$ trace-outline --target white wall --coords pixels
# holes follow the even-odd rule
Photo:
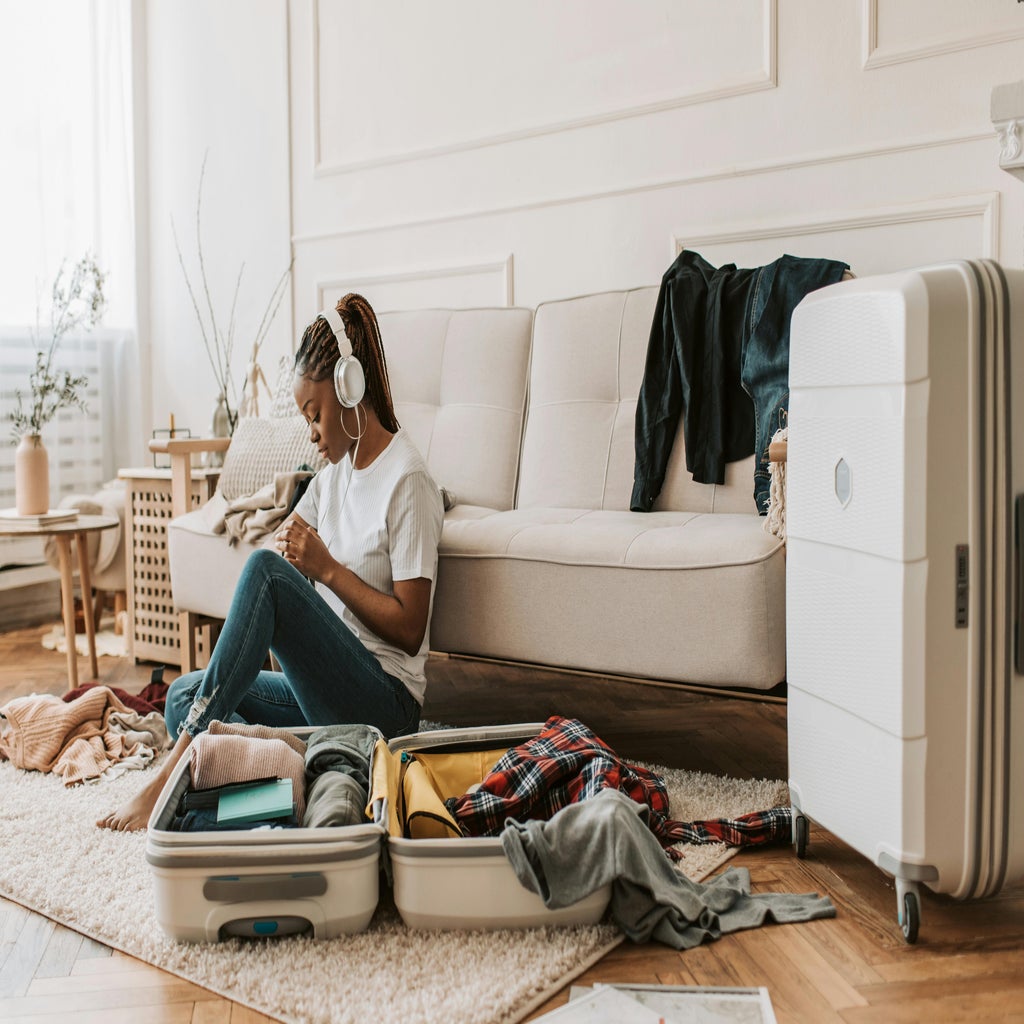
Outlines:
[[[994,256],[1015,267],[1024,261],[1024,183],[999,169],[999,146],[988,114],[992,86],[1018,79],[1024,59],[1024,5],[1002,0],[656,0],[570,0],[483,4],[454,0],[417,4],[386,0],[148,0],[152,332],[156,421],[170,410],[205,429],[214,396],[169,232],[172,213],[183,236],[193,214],[198,167],[207,148],[206,252],[227,293],[243,257],[248,285],[263,296],[292,250],[295,260],[292,310],[282,312],[273,351],[286,351],[318,308],[347,290],[361,290],[380,310],[433,305],[533,304],[549,298],[657,282],[683,244],[713,261],[757,265],[785,252],[845,259],[859,275],[955,257]]]
[[[1020,265],[1024,201],[1021,183],[1000,170],[988,102],[993,85],[1019,77],[1024,48],[1024,6],[997,0],[734,0],[716,5],[697,0],[569,0],[496,5],[434,0],[428,5],[290,0],[293,239],[296,259],[296,328],[344,288],[361,288],[379,308],[433,304],[534,303],[547,298],[657,282],[682,244],[714,261],[755,265],[787,252],[844,258],[861,274],[949,257],[990,255]]]
[[[148,304],[140,331],[151,384],[151,426],[166,427],[172,412],[177,426],[207,435],[217,391],[177,255],[172,229],[172,220],[189,273],[199,282],[196,212],[200,168],[206,156],[202,211],[203,252],[214,312],[226,330],[238,273],[244,263],[235,316],[235,380],[240,388],[251,345],[271,291],[290,259],[287,8],[283,0],[145,0],[143,32],[145,96],[142,115],[145,207]],[[289,292],[266,341],[261,362],[269,371],[280,354],[291,351],[291,313]]]

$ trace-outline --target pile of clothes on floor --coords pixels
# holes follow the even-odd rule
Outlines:
[[[70,691],[62,697],[36,694],[11,700],[0,709],[0,759],[7,759],[20,768],[57,774],[68,786],[115,776],[128,770],[146,768],[161,752],[173,746],[162,715],[167,686],[155,682],[136,696],[121,690],[92,684]]]

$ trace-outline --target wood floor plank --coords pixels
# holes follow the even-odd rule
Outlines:
[[[757,964],[767,981],[772,999],[780,1024],[788,1022],[814,1022],[818,1024],[835,1024],[842,1020],[837,1009],[830,1005],[826,997],[815,985],[815,979],[801,969],[802,965],[795,963],[779,949],[768,933],[770,928],[758,928],[728,937],[737,940],[748,957]],[[729,956],[728,948],[722,948],[718,955]],[[743,983],[738,979],[733,984]]]
[[[740,945],[730,940],[726,944],[733,954],[729,956],[720,956],[721,944],[707,944],[686,951],[680,956],[686,968],[694,979],[694,983],[703,986],[735,986],[740,984],[740,975],[756,968]]]
[[[813,943],[816,950],[850,985],[856,988],[862,985],[881,983],[884,979],[881,969],[865,962],[845,939],[842,931],[837,927],[834,919],[808,922],[803,927],[807,941]]]
[[[209,998],[209,993],[188,982],[168,976],[169,980],[160,985],[151,985],[140,988],[105,987],[105,988],[20,996],[0,999],[0,1019],[5,1021],[10,1017],[35,1013],[56,1013],[73,1006],[75,1013],[132,1007],[151,1007],[182,1002],[193,1003],[198,998]]]
[[[233,1005],[230,1001],[220,998],[198,1001],[194,1004],[189,1024],[230,1024]]]
[[[1003,951],[991,949],[981,953],[956,953],[949,955],[935,955],[913,956],[900,961],[878,966],[876,984],[903,982],[918,982],[947,981],[953,979],[1001,978],[1018,976],[1024,966],[1024,959],[1019,946],[1015,944],[1013,948]]]
[[[65,977],[71,973],[77,961],[82,944],[82,936],[61,925],[57,924],[34,974],[34,978]]]
[[[155,970],[152,966],[140,960],[115,951],[111,956],[104,958],[78,958],[71,973],[75,976],[101,975],[113,980],[122,975],[126,974],[150,971]]]
[[[275,1019],[255,1011],[250,1008],[234,1004],[231,1013],[230,1024],[279,1024]]]
[[[193,1018],[193,1006],[186,1004],[133,1006],[92,1010],[75,1010],[73,1017],[69,1015],[67,1008],[55,1012],[43,1013],[30,1013],[3,1019],[5,1024],[143,1024],[190,1024]]]
[[[191,999],[209,998],[210,993],[200,986],[194,985],[155,967],[147,965],[144,970],[134,970],[118,974],[115,981],[109,974],[75,974],[68,977],[47,978],[36,977],[31,983],[26,994],[31,997],[53,996],[72,993],[79,995],[110,990],[113,985],[121,992],[148,989],[162,989],[170,985],[187,986],[191,991]],[[176,988],[176,999],[185,998],[184,993]]]
[[[778,949],[780,954],[792,962],[830,1007],[841,1010],[849,1007],[866,1005],[867,1000],[821,952],[804,931],[802,925],[780,925],[765,929],[765,935]]]
[[[197,1001],[194,1005],[189,1024],[230,1024],[233,1004],[225,999],[212,999],[203,1001]]]
[[[33,914],[28,917],[0,971],[0,1000],[6,997],[17,997],[25,994],[44,955],[48,943],[55,927],[53,923],[42,917]]]
[[[30,911],[11,901],[0,897],[0,943],[14,943],[29,916]]]
[[[111,957],[114,951],[109,947],[87,936],[83,936],[83,940],[79,955],[79,961],[92,958],[99,959],[107,958]]]
[[[10,901],[0,897],[0,974],[14,949],[19,935],[29,917],[29,912],[20,906]]]
[[[901,999],[844,1010],[841,1018],[848,1024],[921,1024],[926,1021],[941,1024],[995,1024],[999,1022],[1024,1022],[1020,990],[994,991],[983,989],[979,991],[961,990],[917,998],[905,996]]]

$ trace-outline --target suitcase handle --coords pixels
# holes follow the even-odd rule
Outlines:
[[[1014,667],[1018,675],[1024,675],[1024,494],[1018,494],[1015,500],[1015,520],[1014,529],[1016,578],[1014,587],[1016,606],[1014,618]]]
[[[247,901],[300,899],[321,896],[327,891],[327,879],[321,872],[311,872],[286,875],[215,876],[207,879],[203,887],[203,894],[207,901],[225,903]]]
[[[311,926],[315,938],[323,937],[326,929],[326,919],[320,905],[314,901],[278,901],[242,903],[212,907],[204,924],[207,942],[217,942],[227,935],[242,934],[260,937],[293,934],[297,931],[308,931]]]

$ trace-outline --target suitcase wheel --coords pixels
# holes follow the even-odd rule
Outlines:
[[[804,859],[806,855],[809,833],[809,827],[807,818],[801,814],[797,814],[794,819],[793,836],[796,853],[799,859]]]
[[[906,882],[897,878],[898,919],[901,926],[905,941],[909,944],[913,944],[917,941],[920,923],[920,902],[919,893],[916,883]]]

